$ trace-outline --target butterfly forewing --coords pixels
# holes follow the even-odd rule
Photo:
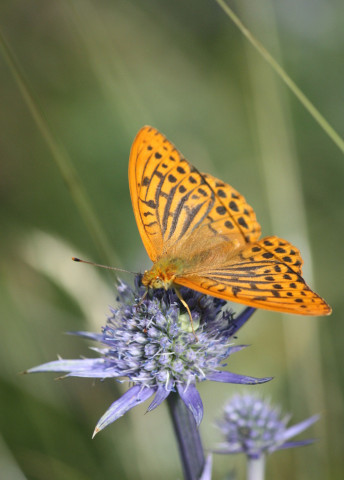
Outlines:
[[[210,226],[217,233],[225,233],[230,236],[239,232],[245,242],[253,242],[260,237],[261,229],[252,207],[248,205],[244,197],[237,191],[229,185],[208,174],[201,174],[206,182],[215,194],[218,201],[216,202],[208,216]]]
[[[151,127],[143,127],[134,141],[130,157],[129,168],[129,177],[132,200],[136,218],[143,241],[150,257],[153,261],[187,239],[197,229],[207,230],[207,235],[219,235],[231,242],[234,237],[242,244],[257,239],[260,234],[260,227],[257,222],[253,209],[246,202],[243,196],[231,187],[209,175],[198,172],[166,138],[159,132]]]

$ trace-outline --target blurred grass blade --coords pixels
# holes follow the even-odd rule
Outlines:
[[[13,454],[11,449],[9,445],[8,446],[2,436],[0,436],[0,454],[1,472],[3,476],[2,478],[9,478],[13,480],[27,480],[27,477],[21,469],[19,463]]]
[[[257,50],[273,69],[299,100],[306,109],[343,153],[344,153],[344,141],[312,103],[290,77],[280,65],[265,48],[252,34],[244,25],[239,18],[227,4],[224,0],[215,0],[223,10],[253,46]]]
[[[289,102],[290,97],[277,77],[271,70],[266,71],[265,66],[248,43],[243,43],[243,55],[247,69],[250,117],[252,125],[252,136],[257,144],[258,158],[264,181],[264,193],[267,197],[272,231],[286,238],[299,247],[305,260],[304,273],[310,284],[314,285],[311,251],[312,244],[307,228],[307,210],[305,202],[301,171],[295,143],[295,134]],[[291,409],[294,413],[299,412],[300,398],[307,407],[307,412],[327,411],[326,380],[322,359],[321,336],[317,319],[312,318],[307,322],[297,317],[285,314],[283,318],[283,337],[285,344],[284,352],[288,377],[288,392]],[[263,32],[269,24],[269,34],[277,59],[281,58],[274,3],[269,0],[260,0],[259,9],[265,21],[257,19],[251,7],[241,3],[239,13],[246,23],[254,21],[258,32]],[[316,445],[318,462],[316,471],[311,471],[306,456],[300,456],[295,463],[295,478],[302,478],[302,472],[307,470],[313,480],[319,480],[326,476],[326,464],[328,456],[324,445],[328,445],[328,436],[326,423],[322,421],[316,428],[319,436],[325,444],[320,448]],[[292,213],[292,222],[286,222]],[[283,181],[280,180],[283,171]]]
[[[87,59],[106,101],[113,105],[113,112],[116,112],[116,117],[121,116],[121,125],[127,129],[129,135],[132,135],[132,119],[134,115],[137,120],[137,123],[142,125],[150,122],[149,118],[151,114],[147,109],[140,93],[125,63],[117,51],[117,45],[113,42],[113,38],[109,35],[108,30],[103,18],[99,14],[99,7],[93,2],[82,0],[70,0],[65,5],[70,7],[66,14],[73,22],[81,44],[84,49],[84,55]],[[152,118],[151,123],[154,123]]]
[[[77,174],[73,166],[68,154],[53,134],[49,125],[23,74],[9,46],[0,29],[0,48],[7,63],[12,73],[25,102],[51,152],[52,156],[69,191],[101,256],[105,263],[111,264],[111,260],[115,260],[104,231],[100,224]],[[117,259],[116,264],[119,264]]]

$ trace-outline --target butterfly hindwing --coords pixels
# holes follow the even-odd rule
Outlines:
[[[322,315],[330,313],[331,309],[324,300],[309,288],[301,276],[301,270],[302,260],[298,249],[288,242],[277,237],[266,237],[259,241],[248,245],[241,250],[227,262],[213,266],[208,265],[203,267],[204,274],[194,274],[185,272],[184,276],[175,280],[176,283],[220,298],[270,310],[309,315]]]

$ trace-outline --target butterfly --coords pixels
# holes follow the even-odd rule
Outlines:
[[[145,126],[138,132],[131,149],[129,163],[129,184],[133,208],[138,228],[144,245],[154,266],[143,274],[142,283],[149,288],[174,288],[178,295],[180,285],[208,295],[262,309],[305,315],[327,315],[331,313],[331,307],[308,286],[302,276],[302,260],[299,250],[287,241],[275,236],[265,237],[259,240],[261,229],[253,209],[241,194],[228,184],[208,174],[202,173],[192,166],[165,136],[153,127]],[[190,314],[188,307],[179,295]]]

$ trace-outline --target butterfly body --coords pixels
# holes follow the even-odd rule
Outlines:
[[[141,129],[133,142],[129,164],[129,183],[133,207],[138,227],[147,252],[153,263],[152,268],[144,273],[143,284],[150,288],[170,288],[178,286],[185,286],[209,295],[264,309],[308,315],[325,315],[330,313],[331,309],[324,300],[309,288],[302,276],[302,260],[299,250],[287,241],[275,236],[260,238],[261,229],[253,210],[242,195],[231,186],[208,174],[198,172],[158,130],[148,126]]]
[[[187,262],[180,258],[163,257],[155,263],[151,269],[144,272],[142,279],[142,284],[150,288],[158,289],[159,288],[163,288],[167,290],[171,288],[177,275],[185,271],[186,265]]]
[[[201,247],[202,243],[200,239],[195,236],[187,237],[186,242],[182,242],[170,249],[171,251],[157,259],[150,270],[145,271],[142,279],[142,283],[149,288],[165,288],[166,290],[179,283],[180,277],[191,276],[197,272],[201,266],[202,269],[217,265],[222,265],[232,257],[235,250],[235,245],[239,247],[239,241],[230,241],[226,238],[222,238],[219,234],[216,238],[219,242],[207,241],[203,248]]]

